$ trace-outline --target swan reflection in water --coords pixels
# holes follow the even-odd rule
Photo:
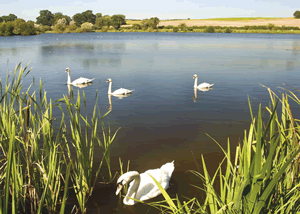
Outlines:
[[[74,86],[80,88],[84,88],[90,85],[94,85],[93,84],[92,82],[83,84],[78,84],[70,85],[72,84],[67,84],[69,96],[69,99],[72,99],[73,97],[73,90],[72,86]]]
[[[201,92],[206,92],[213,89],[214,88],[209,87],[211,88],[194,88],[194,94],[193,101],[196,102],[197,98],[197,94],[198,90],[203,91]]]
[[[112,110],[112,103],[111,98],[112,96],[116,97],[120,99],[123,99],[124,97],[128,97],[132,95],[133,94],[128,94],[118,95],[112,94],[108,94],[108,96],[109,106],[106,107],[110,110]]]

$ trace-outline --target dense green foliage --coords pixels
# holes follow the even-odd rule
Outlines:
[[[295,13],[293,15],[295,18],[300,19],[300,11],[296,10],[298,11],[295,11]]]
[[[7,22],[16,20],[18,17],[17,16],[13,14],[8,14],[10,15],[6,16],[5,15],[1,17],[0,18],[0,22]]]
[[[75,14],[72,18],[73,21],[75,21],[77,27],[81,26],[83,23],[88,22],[94,24],[95,24],[96,19],[96,15],[93,14],[92,10],[87,10],[87,11],[80,13]],[[98,15],[99,17],[99,14]]]
[[[41,9],[40,14],[36,19],[37,20],[36,23],[39,24],[50,26],[52,26],[54,22],[54,16],[51,11],[47,10],[42,10]]]
[[[36,33],[36,29],[34,26],[34,22],[32,21],[26,21],[22,19],[16,19],[13,21],[4,22],[0,23],[0,36],[4,36],[21,35],[35,35]]]
[[[113,15],[111,18],[111,23],[114,28],[118,30],[121,26],[122,25],[126,24],[125,17],[124,15]]]
[[[31,86],[24,90],[22,84],[22,79],[30,72],[19,64],[13,73],[9,73],[5,82],[0,81],[1,88],[0,93],[0,186],[0,213],[64,213],[69,192],[74,192],[77,200],[75,207],[77,213],[86,213],[86,204],[95,186],[102,165],[106,163],[107,172],[110,182],[113,178],[110,168],[110,144],[114,141],[115,133],[112,137],[110,131],[105,126],[103,120],[110,110],[102,117],[97,109],[97,92],[96,92],[93,116],[89,119],[80,113],[81,104],[86,104],[84,90],[82,95],[83,102],[79,90],[75,101],[72,88],[70,88],[69,96],[65,95],[60,100],[54,101],[47,99],[46,92],[42,88],[42,82],[40,81],[39,90],[29,93]],[[97,144],[103,150],[101,162],[96,165],[94,161],[94,149]],[[55,119],[52,114],[53,108],[59,108],[61,112],[61,120],[58,125],[54,125]]]
[[[212,26],[210,26],[206,28],[205,32],[210,33],[214,33],[215,31],[214,27]]]

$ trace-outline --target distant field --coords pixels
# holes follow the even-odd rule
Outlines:
[[[192,19],[195,20],[204,20],[221,21],[241,21],[258,20],[269,20],[280,19],[284,19],[280,17],[236,17],[234,18],[219,18],[203,19]],[[295,19],[293,18],[284,18],[287,19]]]
[[[193,19],[187,20],[189,19],[165,20],[161,20],[159,24],[159,26],[163,26],[162,25],[166,26],[171,25],[176,26],[182,23],[184,23],[188,26],[215,26],[242,27],[246,25],[252,26],[255,25],[264,25],[273,24],[276,26],[283,26],[281,25],[289,26],[300,27],[300,19],[296,19],[292,17],[285,18],[275,17],[241,17],[239,18],[223,18],[201,19]],[[125,26],[129,26],[133,24],[140,24],[142,20],[126,20],[127,25]]]
[[[166,26],[171,25],[176,26],[182,23],[184,23],[188,26],[222,26],[241,27],[247,25],[251,26],[256,25],[264,25],[273,24],[276,26],[283,26],[281,25],[300,27],[300,19],[290,18],[275,18],[255,17],[244,17],[240,18],[224,18],[206,19],[176,20],[161,20],[159,26],[165,25]]]
[[[126,20],[127,25],[138,24],[140,24],[141,20]]]

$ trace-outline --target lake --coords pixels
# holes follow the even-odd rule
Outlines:
[[[214,172],[223,156],[219,147],[209,136],[213,138],[225,148],[229,137],[233,151],[243,138],[244,130],[249,128],[251,120],[248,102],[248,96],[256,114],[260,102],[263,108],[270,103],[268,90],[259,84],[265,85],[279,94],[285,91],[277,87],[299,88],[300,72],[300,35],[260,34],[216,34],[194,33],[83,33],[81,34],[46,34],[31,36],[0,37],[0,76],[3,81],[7,71],[13,71],[16,64],[22,61],[24,66],[30,61],[29,67],[34,68],[22,82],[26,89],[34,78],[36,83],[34,89],[38,89],[40,79],[44,82],[43,89],[47,91],[48,99],[56,100],[68,94],[66,67],[70,68],[72,81],[80,77],[95,78],[92,85],[82,88],[73,87],[74,94],[85,92],[88,107],[81,112],[91,117],[96,93],[98,89],[98,104],[102,115],[108,111],[108,107],[112,109],[105,121],[114,132],[121,126],[111,150],[111,162],[114,173],[119,171],[119,157],[125,164],[130,159],[130,169],[142,172],[148,169],[158,168],[165,163],[175,160],[175,170],[170,183],[179,195],[191,198],[202,194],[188,184],[201,185],[201,181],[187,170],[198,170],[194,160],[201,165],[201,154],[205,157],[210,173]],[[113,204],[109,203],[101,205],[107,209],[109,213],[143,213],[149,209],[154,212],[153,208],[139,204],[133,207],[126,207],[121,203]],[[107,78],[112,78],[112,89],[125,88],[134,89],[132,95],[121,99],[112,96],[110,103],[107,94],[108,87]],[[198,85],[202,82],[214,83],[213,89],[206,91],[194,90],[193,74],[198,74]],[[291,101],[293,116],[299,115],[299,107]],[[60,121],[61,112],[58,108],[52,114]],[[100,161],[102,157],[101,149],[97,150],[96,161]],[[153,200],[161,200],[162,196]],[[290,87],[283,86],[283,82]]]

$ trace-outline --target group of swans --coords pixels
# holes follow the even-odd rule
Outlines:
[[[96,78],[90,79],[87,78],[81,77],[77,79],[72,82],[71,81],[70,69],[68,68],[66,68],[65,72],[68,73],[68,77],[67,84],[69,85],[73,85],[80,88],[86,87],[88,85],[92,83],[92,81]],[[133,90],[131,90],[123,88],[118,89],[113,92],[111,92],[112,81],[109,77],[106,82],[109,83],[108,91],[108,95],[112,95],[116,96],[120,95],[122,97],[118,97],[121,99],[123,96],[121,95],[126,95],[132,93]]]
[[[116,195],[118,195],[124,185],[129,184],[128,190],[126,195],[123,200],[123,203],[127,205],[134,205],[137,201],[134,200],[144,201],[158,196],[161,192],[158,187],[153,180],[149,175],[155,178],[165,190],[168,188],[170,179],[174,170],[174,161],[160,166],[162,168],[152,169],[140,174],[136,171],[130,171],[120,176],[117,182],[117,186]],[[91,84],[94,79],[89,79],[81,77],[71,82],[70,69],[66,67],[66,71],[68,74],[68,78],[67,85],[73,85],[79,87],[84,87],[88,84]],[[110,103],[110,108],[112,108],[111,101],[111,95],[118,96],[125,96],[128,94],[132,93],[133,90],[126,89],[122,88],[118,89],[113,92],[111,90],[112,85],[112,81],[110,78],[105,82],[109,83],[108,92]],[[195,80],[194,85],[194,89],[197,90],[207,91],[215,84],[203,83],[197,85],[198,77],[196,74],[192,76]],[[195,94],[195,100],[197,97]]]

